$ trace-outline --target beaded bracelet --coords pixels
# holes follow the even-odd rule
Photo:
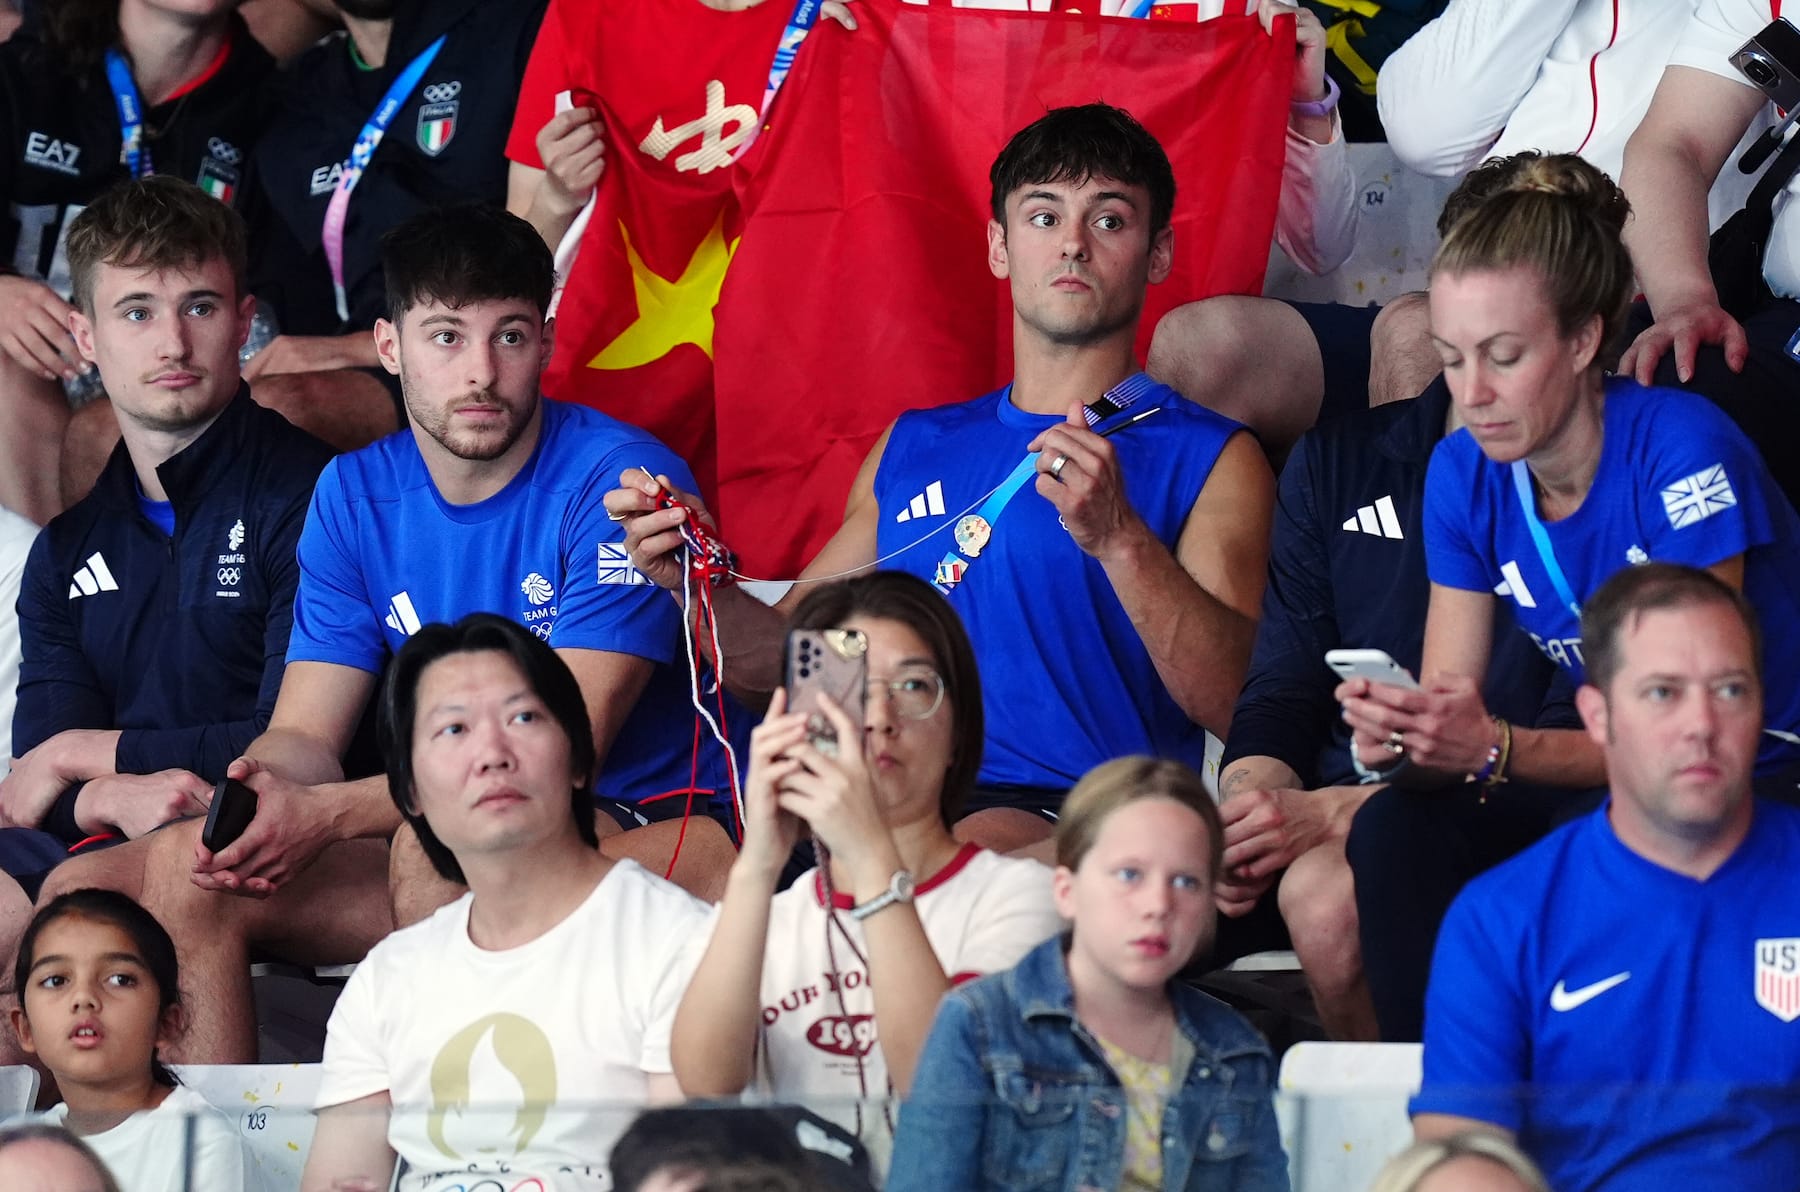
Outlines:
[[[1509,722],[1501,717],[1495,715],[1492,719],[1498,731],[1498,740],[1490,747],[1483,765],[1470,779],[1482,787],[1480,801],[1485,803],[1487,794],[1496,786],[1507,781],[1506,774],[1512,743],[1512,728]]]

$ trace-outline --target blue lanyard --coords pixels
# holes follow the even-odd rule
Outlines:
[[[349,319],[343,259],[345,220],[350,197],[394,117],[406,102],[448,39],[446,33],[434,41],[398,74],[361,130],[342,168],[338,184],[328,205],[321,237],[333,279],[339,320]]]
[[[1547,533],[1535,510],[1535,501],[1529,469],[1523,460],[1517,460],[1510,466],[1523,515],[1543,566],[1558,597],[1579,622],[1581,609],[1560,566]]]
[[[779,41],[770,69],[760,115],[766,118],[774,99],[790,73],[800,45],[816,22],[822,6],[822,0],[798,0]]]
[[[144,143],[143,105],[128,61],[122,51],[114,47],[106,50],[105,67],[108,81],[114,96],[121,134],[121,162],[126,165],[134,180],[154,173],[150,151]]]
[[[970,556],[966,560],[956,551],[947,552],[940,562],[934,584],[945,595],[962,579],[989,540],[1002,513],[1014,497],[1035,474],[1040,452],[1028,452],[971,516],[960,519],[959,525],[973,523],[979,526],[980,536],[972,552],[959,540],[959,549]],[[1098,430],[1100,424],[1125,412],[1158,383],[1140,371],[1132,375],[1083,408],[1083,418],[1090,430]],[[1001,398],[1002,403],[1010,401],[1011,388],[1010,384]]]

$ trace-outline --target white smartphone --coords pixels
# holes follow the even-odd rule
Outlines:
[[[1343,679],[1361,678],[1414,690],[1418,690],[1418,683],[1410,673],[1396,662],[1383,649],[1335,649],[1327,651],[1324,658],[1327,665]]]

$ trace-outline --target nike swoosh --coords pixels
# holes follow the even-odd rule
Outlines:
[[[1566,989],[1563,981],[1558,981],[1551,994],[1550,1003],[1553,1010],[1559,1012],[1567,1012],[1580,1006],[1628,980],[1631,974],[1627,971],[1572,991]]]

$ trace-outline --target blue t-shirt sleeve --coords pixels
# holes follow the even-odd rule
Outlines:
[[[356,542],[355,517],[343,480],[339,458],[326,466],[315,489],[298,545],[299,576],[286,662],[328,662],[378,674],[386,658],[385,638],[352,544]]]
[[[1456,898],[1440,929],[1426,993],[1422,1087],[1408,1108],[1412,1114],[1439,1113],[1473,1118],[1517,1131],[1524,1120],[1520,1095],[1530,1076],[1529,1018],[1517,983],[1521,952],[1518,940],[1500,939],[1484,893],[1496,886],[1480,881]]]
[[[550,640],[552,647],[610,651],[638,656],[660,663],[671,663],[681,637],[680,611],[676,602],[633,570],[623,552],[624,526],[608,519],[602,498],[626,469],[640,467],[668,476],[681,489],[692,492],[698,488],[687,466],[661,443],[644,437],[613,450],[592,472],[584,488],[568,504],[563,524],[561,600]]]
[[[1772,486],[1757,450],[1725,414],[1702,399],[1659,407],[1633,457],[1644,462],[1635,472],[1647,489],[1641,495],[1651,558],[1705,568],[1775,540],[1768,492]]]
[[[1488,593],[1494,586],[1489,576],[1492,562],[1477,545],[1479,524],[1491,516],[1474,490],[1479,448],[1464,430],[1441,441],[1433,451],[1427,474],[1423,523],[1428,576],[1433,583],[1450,588]]]

